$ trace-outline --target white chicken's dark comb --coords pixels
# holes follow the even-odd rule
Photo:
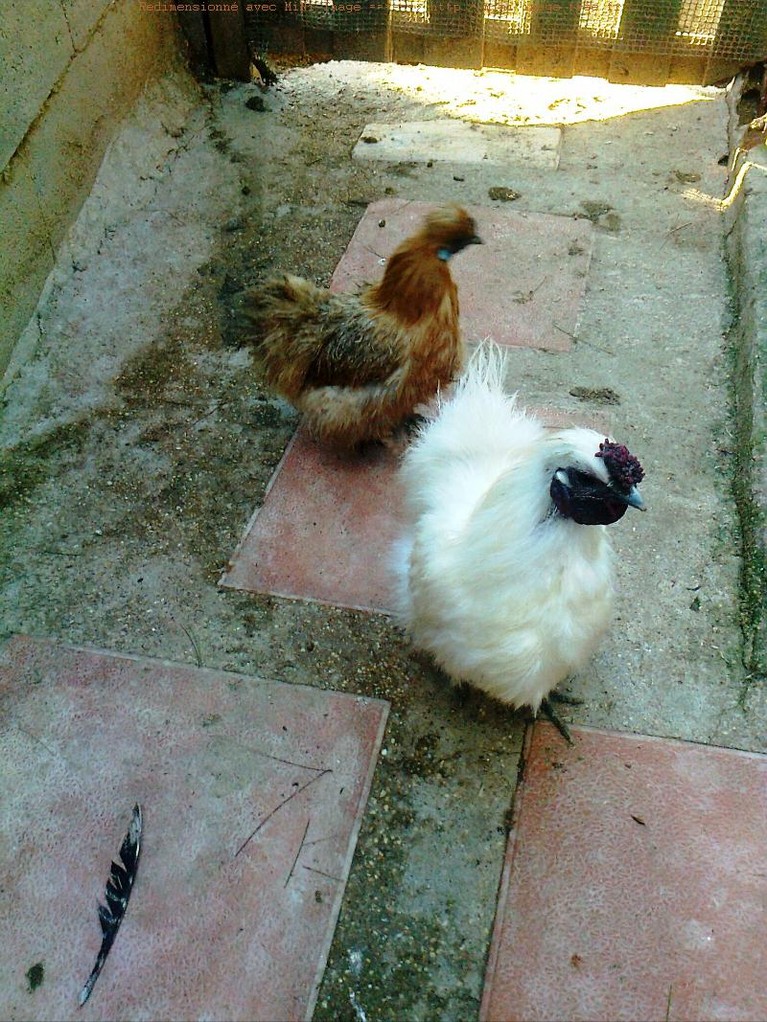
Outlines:
[[[599,449],[595,456],[603,459],[612,478],[622,489],[628,491],[634,486],[639,484],[644,477],[644,471],[638,459],[629,452],[627,446],[606,440],[599,444]]]

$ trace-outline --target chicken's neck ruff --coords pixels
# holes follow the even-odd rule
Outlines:
[[[427,317],[437,315],[443,306],[443,302],[447,297],[452,311],[452,316],[457,324],[457,292],[446,263],[437,258],[434,248],[414,247],[409,250],[397,252],[391,257],[382,281],[370,289],[368,293],[370,302],[375,310],[392,314],[397,317],[405,324],[411,325]]]
[[[447,264],[450,257],[468,246],[482,243],[476,232],[474,220],[466,211],[458,207],[435,210],[428,215],[420,231],[403,242],[394,252],[388,261],[382,281],[368,288],[363,297],[364,304],[374,313],[394,316],[408,330],[421,320],[428,327],[426,321],[436,316],[442,320],[441,331],[447,330],[454,335],[457,330],[458,309],[457,292]]]

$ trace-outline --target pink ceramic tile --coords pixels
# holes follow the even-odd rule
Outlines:
[[[18,637],[0,655],[0,761],[3,772],[0,933],[0,1019],[309,1019],[327,955],[386,718],[387,703],[226,673],[65,647]],[[80,1010],[77,997],[92,968],[102,939],[96,909],[103,897],[111,859],[116,857],[136,801],[144,811],[144,837],[137,878],[124,922],[88,1003]],[[32,990],[28,971],[39,963],[43,982]]]
[[[338,454],[315,442],[300,428],[290,443],[271,480],[262,507],[255,512],[219,584],[229,588],[316,601],[355,609],[390,612],[393,606],[390,562],[392,546],[401,529],[399,510],[401,502],[397,478],[398,456],[385,448],[372,448],[363,455]],[[550,425],[563,426],[576,420],[569,413],[543,408],[538,412]]]
[[[574,728],[575,746],[568,747],[552,727],[537,723],[529,737],[523,780],[517,792],[481,1013],[482,1020],[615,1020],[755,1020],[767,1018],[767,917],[767,757],[661,739]]]
[[[467,342],[477,342],[489,336],[501,344],[561,351],[568,350],[578,327],[578,314],[590,262],[593,240],[593,226],[590,221],[548,214],[515,212],[507,209],[469,206],[485,244],[471,247],[451,260],[451,270],[459,291],[462,325]],[[413,232],[432,204],[388,198],[369,205],[332,277],[331,289],[341,292],[381,278],[386,260],[400,242]]]
[[[400,503],[396,478],[397,456],[382,447],[372,447],[363,454],[339,454],[313,441],[301,428],[292,439],[266,493],[263,507],[256,511],[221,583],[226,587],[314,600],[357,609],[385,610],[391,606],[388,560],[398,529],[397,509]]]

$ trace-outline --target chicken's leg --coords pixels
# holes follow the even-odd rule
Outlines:
[[[557,702],[563,705],[567,705],[574,706],[583,705],[584,701],[583,699],[561,692],[554,688],[549,694],[548,698],[552,702]]]
[[[543,699],[540,706],[540,709],[550,722],[555,726],[570,745],[574,744],[569,728],[556,712],[552,704],[551,696]]]

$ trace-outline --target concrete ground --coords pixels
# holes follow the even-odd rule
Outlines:
[[[595,225],[595,242],[578,329],[569,351],[514,350],[512,382],[527,403],[604,417],[645,466],[648,513],[615,526],[621,595],[614,624],[594,661],[569,687],[585,701],[571,713],[572,722],[753,751],[767,751],[767,697],[755,670],[744,578],[742,533],[734,495],[741,434],[734,412],[732,329],[743,297],[732,289],[723,240],[730,223],[723,203],[731,110],[723,90],[680,87],[636,90],[587,79],[559,82],[490,73],[347,63],[283,70],[278,87],[263,95],[254,86],[197,86],[178,73],[148,92],[108,154],[91,197],[63,249],[37,312],[19,347],[0,422],[2,526],[2,639],[16,632],[384,698],[391,703],[388,729],[314,1018],[468,1018],[478,1010],[525,717],[449,687],[384,616],[219,589],[218,579],[298,422],[293,412],[259,388],[237,343],[234,311],[240,289],[266,270],[288,268],[326,285],[368,203],[386,196],[493,206],[489,188],[513,188],[515,210],[587,218]],[[351,152],[367,123],[454,118],[562,126],[559,165],[352,161]]]

